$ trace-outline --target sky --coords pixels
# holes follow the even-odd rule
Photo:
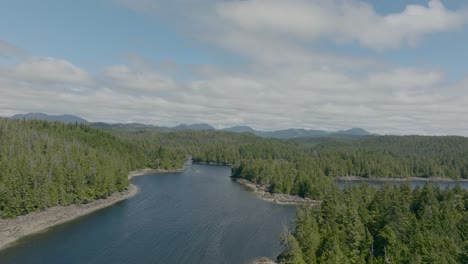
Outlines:
[[[359,127],[378,134],[468,135],[468,2],[459,0],[409,0],[375,1],[352,0],[42,0],[0,0],[0,116],[10,116],[18,113],[41,112],[52,114],[74,114],[91,121],[130,123],[136,122],[170,127],[182,123],[208,123],[218,128],[243,125],[263,130],[294,128],[319,129],[330,131]]]

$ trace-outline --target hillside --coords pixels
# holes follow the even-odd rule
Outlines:
[[[339,191],[333,177],[351,175],[371,178],[386,177],[440,177],[456,179],[468,179],[468,138],[460,137],[386,136],[362,136],[337,135],[320,137],[308,137],[291,140],[267,139],[252,134],[209,130],[189,130],[164,132],[146,131],[131,131],[125,126],[108,130],[100,130],[84,124],[66,124],[47,121],[0,119],[0,218],[11,218],[58,205],[84,204],[125,189],[128,185],[127,175],[130,170],[143,167],[170,169],[181,167],[187,155],[192,155],[194,162],[212,162],[232,165],[232,174],[261,186],[266,192],[290,194],[323,201],[318,210],[320,218],[301,210],[294,233],[286,233],[283,242],[296,248],[287,247],[279,257],[280,263],[301,259],[314,264],[314,259],[332,259],[332,263],[341,263],[348,258],[367,259],[375,257],[379,264],[387,256],[395,260],[422,259],[452,259],[452,263],[465,257],[459,253],[463,248],[459,242],[463,240],[464,220],[462,214],[467,192],[458,189],[445,191],[425,189],[412,192],[406,187],[399,189],[372,190],[365,185],[360,189]],[[437,249],[425,251],[422,236],[429,239],[426,244]],[[444,249],[437,237],[443,237],[444,241],[454,240]],[[441,224],[432,225],[434,214]],[[440,226],[450,229],[450,233],[440,230]],[[438,252],[436,257],[426,252]],[[340,245],[336,249],[329,245]],[[412,250],[420,253],[408,254]],[[368,250],[372,245],[374,252]]]
[[[193,124],[189,125],[185,124],[181,124],[172,128],[172,129],[177,131],[190,130],[195,130],[193,131],[202,130],[216,130],[215,128],[207,124],[203,123],[201,124]]]
[[[170,149],[165,149],[155,142],[146,145],[142,142],[137,142],[118,137],[102,130],[94,129],[85,124],[65,124],[56,122],[32,120],[20,120],[0,118],[0,218],[8,218],[59,205],[65,205],[87,203],[96,199],[103,198],[115,192],[124,190],[128,185],[127,175],[129,171],[143,167],[170,169],[175,167],[180,168],[186,155],[179,155]]]
[[[71,115],[50,115],[42,113],[29,113],[27,114],[17,114],[11,117],[13,119],[19,119],[34,120],[55,121],[65,123],[73,123],[84,124],[88,123],[88,121],[84,119],[77,116]]]
[[[216,131],[214,130],[238,133],[251,133],[261,137],[268,138],[285,139],[309,137],[341,135],[352,136],[361,136],[372,135],[369,132],[361,128],[352,128],[348,130],[342,130],[334,132],[329,132],[321,130],[294,128],[270,131],[256,130],[247,126],[237,126],[219,129],[205,123],[195,124],[182,124],[172,127],[150,125],[138,123],[112,123],[97,122],[93,123],[90,123],[91,126],[102,129],[112,130],[116,129],[121,130],[123,129],[129,131],[151,131],[160,132],[183,131],[191,130],[194,131],[209,130]],[[89,123],[85,119],[71,115],[50,115],[42,113],[31,113],[27,114],[18,114],[10,117],[14,119],[39,120],[56,121],[66,123]]]

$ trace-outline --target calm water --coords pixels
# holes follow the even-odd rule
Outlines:
[[[182,173],[143,176],[135,178],[133,181],[141,190],[135,197],[63,225],[55,227],[44,233],[28,237],[15,246],[0,252],[0,263],[65,263],[69,264],[78,263],[161,263],[165,264],[178,263],[247,263],[254,258],[264,256],[275,258],[281,249],[278,239],[284,224],[288,225],[293,219],[295,212],[294,207],[271,204],[258,199],[251,193],[229,178],[231,168],[218,166],[193,165]]]
[[[355,186],[360,185],[364,183],[366,183],[371,187],[381,188],[384,184],[397,185],[401,185],[407,183],[404,181],[391,181],[387,182],[383,181],[367,180],[363,181],[343,180],[338,180],[336,181],[340,189],[343,189],[347,186]],[[454,188],[456,184],[455,182],[446,182],[442,181],[438,182],[434,181],[435,182],[427,182],[435,186],[437,186],[442,189],[449,188]],[[413,190],[416,186],[423,187],[426,183],[426,181],[422,181],[415,180],[411,181],[410,180],[410,185]],[[464,181],[460,182],[459,182],[461,187],[464,189],[468,189],[468,182]]]

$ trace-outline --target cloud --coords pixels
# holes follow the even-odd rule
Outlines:
[[[439,71],[427,71],[415,69],[407,68],[397,68],[392,70],[378,73],[370,76],[369,79],[369,85],[374,87],[378,87],[390,90],[394,89],[408,91],[412,89],[418,90],[419,89],[425,89],[439,85],[443,85],[443,81],[445,80],[445,76],[443,72]]]
[[[124,2],[133,9],[155,14],[170,13],[175,15],[167,21],[183,25],[182,33],[196,35],[198,40],[207,45],[242,56],[246,61],[240,65],[191,65],[189,70],[174,63],[158,66],[136,55],[130,56],[127,63],[107,66],[92,74],[68,61],[58,58],[24,58],[16,64],[0,67],[0,109],[6,114],[35,111],[57,114],[67,113],[76,114],[93,121],[120,122],[140,122],[161,125],[206,122],[219,127],[238,125],[248,125],[260,129],[281,129],[293,127],[334,130],[356,127],[362,127],[376,133],[409,134],[457,134],[468,135],[468,94],[466,90],[468,79],[449,84],[444,70],[430,67],[400,66],[368,56],[353,56],[339,51],[325,52],[314,45],[324,40],[344,45],[355,42],[370,49],[383,50],[415,45],[429,34],[454,30],[464,25],[463,10],[448,10],[438,1],[429,1],[429,5],[409,5],[397,14],[378,14],[369,4],[355,0],[307,1],[303,0],[185,1],[161,1],[137,0]],[[188,75],[194,78],[179,78]]]
[[[20,63],[10,70],[11,74],[16,75],[16,78],[25,81],[34,81],[53,82],[74,84],[81,85],[85,85],[91,83],[91,78],[86,71],[65,60],[47,57],[30,57]]]
[[[427,6],[417,5],[408,5],[402,12],[384,15],[378,14],[371,5],[364,2],[352,0],[320,0],[314,1],[298,0],[294,1],[276,0],[247,0],[245,1],[230,1],[218,3],[216,11],[220,18],[224,22],[226,27],[243,32],[277,35],[311,41],[323,38],[331,39],[339,43],[356,41],[362,46],[377,50],[398,48],[405,44],[413,46],[424,36],[432,33],[445,32],[459,29],[467,22],[466,15],[466,10],[450,11],[438,0],[430,0]]]
[[[23,62],[0,72],[0,108],[5,113],[40,111],[54,114],[67,113],[77,114],[94,121],[120,122],[140,122],[161,125],[175,125],[179,123],[207,122],[219,127],[245,124],[261,129],[280,129],[290,127],[300,127],[333,130],[359,126],[380,133],[406,134],[411,133],[425,134],[429,133],[444,134],[460,133],[465,135],[468,113],[466,108],[467,98],[464,81],[450,86],[446,84],[443,72],[399,67],[379,70],[365,75],[357,75],[339,70],[327,69],[305,68],[301,71],[284,71],[280,68],[270,68],[267,75],[254,64],[252,69],[240,69],[236,71],[213,71],[197,80],[177,81],[150,64],[129,63],[124,65],[111,65],[95,75],[86,75],[85,89],[69,89],[69,85],[76,85],[81,78],[53,78],[44,74],[39,75],[18,74],[18,69],[27,63]],[[35,72],[45,73],[52,69],[63,72],[57,65],[63,65],[66,70],[72,63],[56,63],[56,67],[50,67],[49,63],[37,63],[34,68]],[[48,57],[47,61],[63,61]]]
[[[171,78],[164,76],[158,72],[150,69],[147,70],[143,69],[131,68],[126,65],[117,65],[108,67],[103,70],[105,79],[106,77],[107,81],[115,84],[111,87],[121,87],[129,92],[157,92],[174,88],[175,84]]]
[[[6,41],[0,39],[0,59],[14,59],[23,58],[27,56],[27,52],[20,48]]]

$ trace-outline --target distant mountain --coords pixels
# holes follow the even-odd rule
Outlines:
[[[49,115],[42,113],[29,113],[27,114],[18,114],[10,117],[16,119],[29,119],[55,121],[67,123],[85,123],[97,128],[104,129],[124,129],[128,131],[151,131],[166,132],[192,130],[207,130],[211,131],[218,130],[206,123],[194,124],[183,124],[173,127],[163,127],[138,123],[129,123],[123,124],[119,123],[111,124],[102,122],[90,123],[86,120],[73,115]],[[224,131],[238,133],[252,133],[258,136],[268,138],[286,139],[295,138],[301,138],[325,136],[337,135],[352,136],[361,136],[374,135],[361,128],[353,128],[346,130],[342,130],[335,132],[329,132],[321,130],[305,129],[290,129],[271,131],[266,131],[256,130],[248,126],[235,126],[233,127],[225,128],[219,130]]]
[[[120,123],[116,123],[112,124],[101,122],[98,122],[89,124],[93,127],[103,129],[124,129],[128,131],[152,131],[165,132],[174,131],[170,128],[166,127],[161,127],[152,125],[148,125],[139,123],[126,123],[124,124]]]
[[[372,134],[363,129],[359,128],[352,128],[348,130],[345,130],[337,131],[336,134],[345,135],[362,136],[370,135]]]
[[[234,126],[236,127],[225,128],[221,130],[238,133],[244,133],[246,132],[255,134],[262,137],[283,139],[292,138],[306,137],[315,136],[326,135],[330,133],[320,130],[293,129],[280,130],[272,131],[264,131],[256,130],[250,127],[246,126]]]
[[[254,133],[254,134],[258,132],[252,128],[247,126],[233,126],[235,127],[225,128],[221,130],[225,131],[239,133]]]
[[[317,136],[330,134],[328,132],[320,130],[316,130],[296,129],[285,129],[287,130],[267,131],[257,131],[256,134],[263,137],[272,138],[284,139],[291,138]]]
[[[353,128],[348,130],[344,130],[335,132],[329,132],[322,130],[292,129],[294,128],[289,129],[272,131],[266,131],[256,130],[250,127],[246,126],[235,126],[231,127],[222,129],[220,130],[237,133],[252,133],[261,137],[282,139],[299,138],[312,137],[334,135],[359,136],[371,135],[372,134],[363,129],[359,128]],[[192,125],[190,126],[183,124],[173,128],[179,130],[201,130],[200,128],[196,129],[190,128],[190,127],[203,125],[208,126],[202,130],[214,130],[214,128],[206,124]]]
[[[42,113],[30,113],[26,114],[17,114],[11,117],[13,119],[18,119],[35,120],[39,120],[54,121],[66,123],[81,123],[86,124],[89,122],[88,121],[84,119],[77,116],[71,115],[50,115]]]
[[[172,128],[173,129],[178,131],[185,130],[216,130],[215,128],[207,124],[203,123],[201,124],[191,124],[193,125],[182,124]]]
[[[108,129],[116,127],[119,127],[116,125],[120,125],[118,124],[112,124],[101,122],[97,122],[95,123],[91,123],[91,126],[97,128],[104,129]]]
[[[247,126],[235,126],[218,130],[236,133],[252,133],[258,136],[268,138],[286,139],[295,138],[301,138],[325,136],[339,135],[348,136],[363,136],[370,135],[372,134],[363,129],[359,128],[354,128],[347,130],[343,130],[335,132],[329,132],[321,130],[294,129],[290,129],[271,131],[266,131],[256,130]],[[161,127],[136,123],[124,124],[91,123],[91,125],[95,127],[107,129],[117,128],[138,131],[142,131],[147,130],[163,132],[193,130],[208,130],[212,131],[217,130],[212,126],[205,123],[199,124],[183,124],[173,127]]]
[[[116,123],[112,124],[100,122],[92,123],[90,125],[97,128],[106,129],[123,129],[129,131],[146,131],[169,132],[177,131],[194,130],[216,130],[215,128],[207,124],[193,124],[191,125],[183,124],[173,127],[156,126],[138,123]]]

